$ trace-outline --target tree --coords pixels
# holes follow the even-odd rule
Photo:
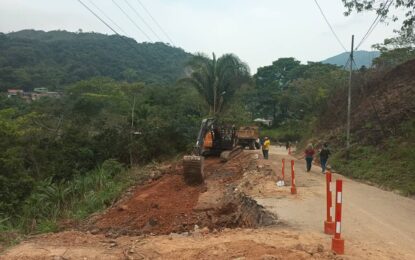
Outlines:
[[[291,57],[289,58],[281,58],[273,62],[272,65],[259,68],[257,73],[254,77],[256,84],[257,91],[256,100],[257,106],[256,104],[255,110],[259,112],[258,116],[267,117],[272,116],[275,125],[277,120],[283,121],[287,116],[287,105],[282,95],[282,92],[287,89],[289,83],[295,79],[301,77],[304,66],[299,63],[301,62]]]
[[[243,85],[241,84],[248,82],[250,77],[249,67],[236,56],[232,54],[226,54],[217,59],[215,54],[213,52],[213,58],[211,59],[201,53],[195,56],[190,60],[189,64],[191,72],[189,77],[180,80],[195,87],[199,93],[204,99],[209,106],[210,110],[210,115],[215,116],[222,112],[223,109],[232,98],[237,90]]]
[[[397,1],[389,0],[342,0],[343,3],[347,10],[345,13],[346,16],[350,15],[355,9],[357,12],[370,11],[375,11],[380,17],[381,21],[384,21],[388,18],[392,18],[393,21],[397,21],[398,17],[390,14],[390,7],[394,7],[396,9],[401,9],[405,10],[405,18],[402,22],[400,36],[405,38],[414,36],[415,14],[415,0],[395,0]]]

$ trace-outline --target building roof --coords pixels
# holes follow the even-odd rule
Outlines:
[[[23,93],[23,90],[19,89],[8,89],[8,93]]]

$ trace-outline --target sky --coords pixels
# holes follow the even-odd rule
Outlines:
[[[170,41],[150,18],[138,2],[143,4],[170,38],[173,45],[192,53],[201,52],[208,54],[215,52],[216,56],[232,52],[249,65],[253,73],[260,67],[269,65],[280,57],[294,57],[304,63],[308,61],[320,61],[344,51],[331,32],[313,0],[118,0],[81,0],[110,24],[118,33],[134,38],[139,42],[150,41]],[[114,33],[109,29],[76,0],[0,0],[0,32],[6,33],[24,29],[77,31],[81,29],[85,32],[93,31],[108,34]],[[341,0],[319,0],[318,2],[346,49],[350,49],[351,35],[355,35],[356,44],[358,44],[377,15],[372,12],[366,12],[345,17],[343,14],[345,10]],[[361,47],[360,50],[371,50],[372,45],[394,35],[393,30],[398,28],[400,24],[384,24],[380,23]],[[144,33],[140,31],[114,3],[114,1],[123,9]],[[124,34],[95,7],[96,5],[122,29]],[[135,11],[144,19],[138,17]]]

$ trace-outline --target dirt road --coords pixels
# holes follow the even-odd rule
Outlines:
[[[346,256],[337,256],[330,251],[331,237],[322,233],[325,214],[325,178],[320,172],[321,168],[314,166],[310,174],[304,171],[305,166],[303,160],[296,160],[295,165],[298,194],[293,196],[288,187],[277,187],[275,182],[281,170],[281,158],[292,159],[283,148],[271,147],[270,160],[262,160],[259,151],[246,151],[241,155],[228,163],[222,164],[216,159],[209,160],[205,166],[207,173],[206,183],[202,188],[184,186],[179,168],[157,180],[143,186],[138,186],[131,196],[125,198],[118,204],[96,217],[90,230],[70,230],[54,234],[46,234],[34,237],[12,248],[0,255],[0,259],[216,259],[415,259],[415,225],[411,222],[415,217],[415,201],[404,197],[344,178],[343,223],[342,234],[346,241]],[[277,225],[263,225],[273,212],[278,216]],[[289,165],[286,167],[286,179],[289,179]]]
[[[335,174],[334,179],[340,178],[344,179],[343,188],[343,213],[342,232],[346,242],[346,250],[352,254],[356,251],[366,251],[368,258],[374,251],[380,252],[390,259],[415,259],[415,200],[408,198],[364,184],[354,181],[339,175]],[[308,230],[318,232],[322,231],[325,214],[325,177],[321,172],[321,168],[314,165],[310,173],[305,172],[305,161],[296,159],[295,163],[296,179],[298,190],[298,196],[269,197],[255,198],[259,203],[274,212],[278,213],[279,219],[291,227],[302,230]],[[272,147],[270,160],[273,168],[281,169],[281,158],[291,159],[284,148]],[[290,169],[287,167],[286,172]]]

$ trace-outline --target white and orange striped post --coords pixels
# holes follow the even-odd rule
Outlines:
[[[295,181],[294,163],[294,160],[291,160],[291,194],[297,194],[297,191]]]
[[[335,223],[333,222],[332,215],[332,191],[331,187],[332,175],[330,171],[326,171],[326,192],[327,200],[326,219],[324,222],[324,231],[326,234],[333,235],[335,232]]]
[[[340,254],[344,254],[344,239],[341,238],[341,227],[342,205],[342,183],[343,183],[341,179],[337,179],[339,180],[336,180],[336,197],[335,218],[335,233],[333,238],[332,239],[332,249],[335,253]]]

